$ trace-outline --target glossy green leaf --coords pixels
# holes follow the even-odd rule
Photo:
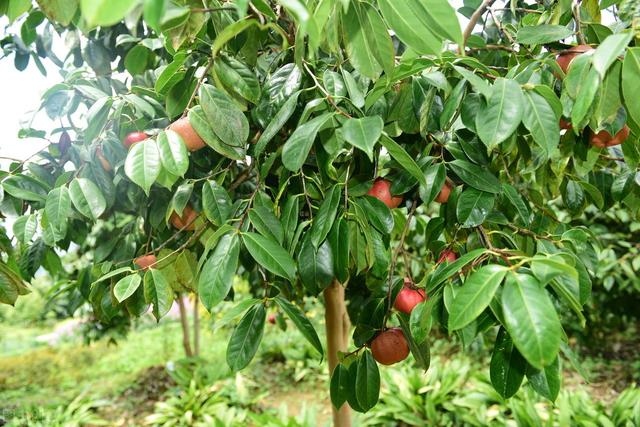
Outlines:
[[[202,203],[205,214],[212,223],[218,226],[222,225],[232,215],[232,201],[226,190],[214,180],[208,180],[203,184],[202,193]]]
[[[174,175],[182,177],[187,172],[189,165],[189,159],[186,147],[180,135],[175,132],[170,130],[166,130],[158,134],[157,139],[157,145],[162,165],[167,171]]]
[[[537,393],[553,402],[557,398],[559,393],[561,380],[560,373],[560,362],[558,357],[552,363],[539,370],[532,367],[528,366],[526,371],[526,375],[530,385]]]
[[[311,241],[316,248],[323,242],[330,230],[336,217],[342,194],[340,185],[334,185],[325,195],[325,197],[316,215],[314,216],[312,226],[310,231]]]
[[[45,202],[48,192],[48,191],[44,184],[37,180],[27,175],[14,175],[6,177],[2,182],[2,188],[9,194],[19,199],[38,202]]]
[[[336,409],[340,409],[347,400],[348,393],[349,373],[348,369],[341,363],[336,366],[331,376],[330,391],[331,402]]]
[[[556,311],[545,289],[532,275],[512,273],[507,276],[501,299],[507,330],[511,336],[516,347],[530,364],[539,369],[553,362],[559,350],[561,337],[561,325]]]
[[[82,16],[90,27],[99,26],[109,26],[115,24],[124,18],[127,13],[137,5],[140,1],[134,0],[80,0],[80,5]]]
[[[284,236],[284,231],[281,222],[275,215],[272,210],[264,206],[256,206],[249,211],[249,219],[256,230],[265,237],[271,238],[281,244],[283,244]]]
[[[399,2],[391,0],[382,0],[377,3],[384,18],[400,39],[404,43],[417,53],[426,55],[433,54],[439,54],[442,49],[442,37],[436,34],[430,23],[432,16],[430,16],[430,2],[422,0],[414,0],[403,2]],[[459,33],[459,25],[456,21],[456,26]],[[456,18],[454,11],[452,16]],[[457,34],[455,40],[459,40]]]
[[[103,214],[106,208],[106,201],[100,190],[94,182],[85,178],[75,178],[69,185],[69,194],[72,202],[77,211],[86,217],[91,219],[96,220]]]
[[[489,171],[487,169],[463,160],[455,160],[448,163],[452,170],[468,185],[478,190],[496,194],[501,192],[501,185],[499,180]]]
[[[295,280],[296,272],[296,266],[294,261],[286,250],[279,245],[277,241],[268,238],[256,233],[248,232],[242,234],[242,239],[245,246],[253,258],[266,269],[271,272],[292,282]]]
[[[334,277],[334,273],[333,256],[331,248],[327,240],[316,249],[312,243],[310,238],[305,238],[302,243],[297,256],[298,266],[298,272],[302,283],[308,291],[313,294],[317,294],[331,283]]]
[[[627,111],[629,115],[635,123],[640,123],[640,105],[637,101],[640,97],[640,85],[637,84],[640,78],[640,47],[632,47],[634,48],[629,48],[625,56],[622,72],[622,81],[621,85]]]
[[[531,213],[529,208],[518,191],[514,187],[509,184],[502,183],[503,192],[502,193],[516,209],[521,220],[524,225],[529,226]]]
[[[217,75],[227,88],[234,91],[245,99],[255,104],[259,101],[261,90],[258,80],[254,72],[244,63],[233,57],[226,57],[215,61],[214,69]]]
[[[333,113],[325,113],[297,127],[293,133],[286,142],[283,147],[282,154],[282,161],[284,166],[291,171],[298,171],[304,163],[314,142],[318,132],[333,115]]]
[[[497,336],[490,364],[490,378],[493,386],[503,398],[508,398],[514,395],[519,389],[525,374],[527,363],[514,346],[511,338],[504,328],[501,327]]]
[[[358,148],[366,153],[371,161],[373,161],[373,148],[381,136],[384,123],[379,116],[372,116],[374,117],[354,118],[349,118],[343,125],[341,129],[343,138],[349,143]]]
[[[367,215],[368,222],[380,232],[388,235],[392,232],[394,225],[394,219],[391,211],[383,202],[376,198],[368,195],[366,195],[362,198],[361,205]]]
[[[130,150],[125,161],[124,169],[126,174],[132,182],[142,187],[148,196],[151,187],[160,174],[161,164],[160,156],[157,144],[154,140],[148,139],[143,142],[133,145]]]
[[[377,404],[379,396],[380,386],[380,377],[377,364],[369,350],[365,350],[358,360],[356,379],[356,397],[361,408],[365,411],[367,411]]]
[[[232,286],[235,273],[237,269],[240,251],[240,243],[237,233],[230,233],[223,236],[219,241],[214,251],[209,257],[203,266],[199,277],[198,286],[198,291],[201,301],[207,310],[210,311],[226,297]]]
[[[463,228],[469,228],[481,225],[492,210],[495,202],[495,195],[493,194],[478,190],[474,188],[468,188],[462,192],[457,201],[456,210],[458,221]]]
[[[406,151],[403,147],[385,134],[384,133],[380,140],[382,145],[386,148],[392,158],[395,160],[424,187],[428,187],[425,177],[421,169],[415,161]]]
[[[420,195],[424,203],[431,203],[438,195],[444,186],[446,179],[446,169],[444,163],[439,162],[428,166],[425,170],[424,175],[426,182],[426,186],[420,188]]]
[[[508,270],[505,266],[491,264],[482,267],[468,277],[461,288],[456,293],[455,298],[449,312],[449,330],[457,330],[466,326],[478,317],[489,305]]]
[[[45,210],[49,224],[57,228],[63,235],[66,233],[67,225],[71,211],[71,200],[68,189],[63,186],[54,189],[48,194],[45,205]]]
[[[213,86],[205,84],[200,87],[200,104],[207,118],[209,125],[215,134],[222,143],[232,147],[243,147],[246,143],[249,133],[249,124],[247,119],[244,114],[233,100],[223,92]]]
[[[143,280],[139,274],[131,274],[120,279],[116,284],[113,291],[115,297],[118,302],[122,302],[131,296],[137,290]]]
[[[287,98],[286,102],[283,104],[260,136],[256,144],[254,152],[257,159],[262,153],[267,145],[286,123],[290,118],[294,112],[297,104],[298,98],[301,92],[297,90],[294,94]]]
[[[552,154],[558,146],[560,138],[559,118],[555,113],[545,98],[537,93],[532,91],[524,91],[524,114],[522,120],[525,126],[531,133],[535,142],[546,152],[548,156]]]
[[[204,112],[202,107],[198,105],[188,112],[188,120],[196,132],[205,142],[205,143],[216,151],[224,156],[234,160],[245,160],[245,151],[243,147],[239,146],[232,146],[225,143],[221,140],[214,131],[212,125]]]
[[[476,127],[478,135],[488,148],[492,148],[496,146],[512,135],[519,125],[523,117],[524,109],[524,102],[521,88],[519,84],[515,81],[502,78],[497,78],[491,90],[491,94],[487,101],[487,105],[479,111],[476,116]]]
[[[340,216],[334,223],[328,236],[328,240],[331,250],[333,258],[333,268],[335,277],[340,283],[344,283],[348,280],[349,274],[350,235],[347,222]]]
[[[161,270],[157,269],[148,269],[144,276],[144,296],[146,303],[153,303],[153,310],[152,312],[157,321],[169,312],[173,303],[174,297],[173,290]]]
[[[262,303],[258,303],[250,308],[241,319],[235,328],[232,334],[227,347],[227,362],[232,371],[238,371],[244,368],[251,362],[257,351],[263,335],[266,313],[265,307]]]
[[[622,54],[629,43],[633,38],[633,33],[632,31],[609,35],[596,49],[592,57],[593,67],[600,76],[602,78],[604,78],[606,72],[620,54]]]
[[[517,43],[533,45],[545,44],[565,39],[573,35],[573,31],[565,26],[545,24],[541,25],[529,25],[521,27],[518,31],[516,38]]]
[[[320,340],[314,327],[301,309],[281,296],[276,296],[275,301],[287,315],[307,340],[318,352],[322,356],[325,354]]]

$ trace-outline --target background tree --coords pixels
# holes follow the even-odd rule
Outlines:
[[[0,301],[13,305],[39,267],[70,279],[62,291],[90,302],[98,321],[114,324],[151,311],[159,320],[185,294],[194,294],[208,311],[233,294],[234,276],[247,278],[254,298],[238,302],[231,315],[240,317],[228,345],[227,360],[233,371],[247,367],[260,344],[268,307],[275,307],[291,319],[323,358],[326,351],[298,303],[305,294],[324,299],[326,310],[327,344],[335,425],[349,425],[349,408],[365,412],[377,403],[380,383],[378,363],[391,364],[412,354],[417,369],[429,368],[429,333],[434,322],[467,344],[479,333],[498,331],[490,369],[492,384],[503,397],[512,397],[526,377],[537,392],[553,401],[559,392],[560,353],[574,360],[562,322],[576,319],[584,326],[583,306],[591,297],[591,278],[597,271],[597,236],[576,220],[589,207],[605,210],[616,204],[635,218],[639,212],[638,163],[640,51],[635,46],[635,4],[629,1],[485,2],[466,1],[460,11],[470,22],[463,32],[455,11],[446,0],[346,0],[216,1],[184,0],[106,1],[3,0],[0,11],[19,23],[20,34],[7,34],[1,43],[6,55],[13,54],[18,70],[46,58],[59,66],[64,80],[45,93],[41,108],[60,125],[53,130],[24,129],[21,134],[57,141],[28,161],[12,164],[2,172],[2,214],[16,217],[12,238],[3,233]],[[66,272],[57,252],[73,245],[86,255],[86,268]],[[69,52],[61,59],[51,50],[53,37],[64,37]],[[601,25],[602,9],[616,11],[615,26]],[[185,325],[185,350],[194,351]]]

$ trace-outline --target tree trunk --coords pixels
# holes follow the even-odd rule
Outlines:
[[[335,279],[332,284],[324,290],[325,308],[325,315],[329,372],[330,376],[338,363],[338,351],[346,352],[348,348],[350,323],[346,308],[344,297],[344,287]],[[345,403],[338,411],[332,406],[334,427],[351,427],[350,407]]]
[[[198,293],[194,294],[193,311],[193,352],[195,356],[199,356],[200,352],[200,332],[199,309],[199,302]]]
[[[189,327],[188,316],[182,294],[176,300],[179,306],[180,318],[182,328],[183,342],[183,346],[186,356],[190,357],[194,356],[191,347],[190,340]]]

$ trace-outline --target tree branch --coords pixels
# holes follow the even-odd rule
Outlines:
[[[463,55],[467,40],[472,33],[478,21],[484,13],[496,0],[484,0],[478,9],[474,12],[469,21],[463,33],[463,45],[459,47],[459,54]]]

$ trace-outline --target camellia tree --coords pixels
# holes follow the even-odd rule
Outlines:
[[[366,412],[377,403],[380,385],[379,368],[411,357],[417,369],[429,368],[429,333],[434,322],[467,345],[480,333],[498,332],[489,369],[493,386],[504,398],[514,395],[526,377],[533,389],[551,401],[559,394],[560,353],[575,361],[560,319],[575,317],[584,323],[583,307],[590,297],[599,237],[572,222],[590,205],[604,210],[617,203],[637,219],[640,197],[636,172],[640,159],[640,48],[635,46],[638,5],[628,0],[524,1],[467,0],[457,12],[446,0],[143,0],[0,0],[0,11],[14,23],[1,41],[5,56],[12,55],[17,69],[51,60],[59,68],[63,80],[44,93],[41,108],[59,126],[48,131],[25,127],[20,135],[52,141],[39,155],[2,170],[2,215],[16,217],[11,238],[3,233],[0,301],[13,305],[39,267],[70,279],[57,293],[72,293],[91,305],[98,320],[107,323],[142,315],[150,309],[159,320],[181,295],[193,293],[208,311],[233,295],[234,276],[247,279],[253,298],[238,301],[225,320],[239,318],[228,343],[227,362],[233,371],[247,367],[259,347],[268,310],[279,310],[329,362],[335,425],[349,426],[349,409]],[[326,309],[326,351],[299,304],[305,296],[322,300]],[[58,253],[77,247],[88,267],[71,272],[63,268]],[[54,39],[63,39],[67,55],[59,58],[52,47]],[[464,31],[458,22],[461,14],[469,20]],[[601,24],[604,15],[613,25]]]

